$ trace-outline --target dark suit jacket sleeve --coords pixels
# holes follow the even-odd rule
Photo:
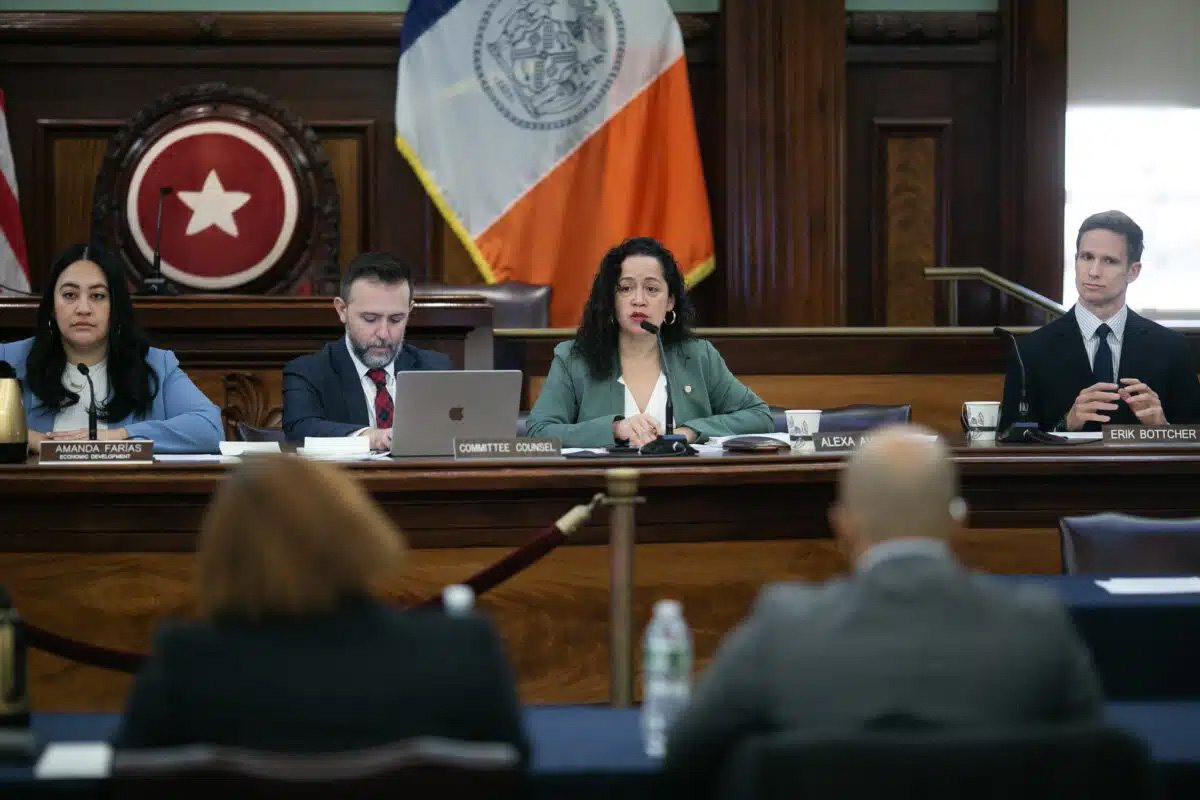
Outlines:
[[[767,719],[759,667],[763,656],[762,629],[757,611],[729,634],[719,647],[707,671],[697,685],[691,702],[676,720],[668,734],[665,767],[673,796],[695,798],[712,795],[722,761],[737,743],[747,736],[765,728]]]
[[[450,358],[444,354],[436,351],[413,348],[417,351],[417,364],[416,369],[424,371],[448,371],[454,369]]]
[[[1076,631],[1065,608],[1056,599],[1049,603],[1048,615],[1051,623],[1051,634],[1058,644],[1059,664],[1056,672],[1060,682],[1051,696],[1058,701],[1052,704],[1051,720],[1067,721],[1098,721],[1104,716],[1104,703],[1103,692],[1088,649]]]
[[[179,743],[178,738],[181,732],[172,725],[173,717],[169,696],[167,673],[163,652],[168,635],[164,630],[155,635],[155,652],[139,670],[114,739],[114,746],[118,748],[140,748],[168,746]]]
[[[521,708],[516,689],[516,683],[500,638],[494,628],[484,617],[471,618],[473,640],[469,652],[478,653],[480,658],[479,683],[474,697],[466,698],[463,723],[469,726],[469,738],[478,741],[510,743],[520,752],[522,769],[528,767],[531,748],[523,725]]]
[[[1165,416],[1169,424],[1194,424],[1200,421],[1200,382],[1197,378],[1196,364],[1188,341],[1180,336],[1173,336],[1170,371],[1171,371],[1171,382],[1165,398],[1160,395]],[[1150,389],[1158,391],[1155,386]]]
[[[331,421],[327,417],[321,396],[316,385],[318,379],[302,358],[287,364],[283,371],[283,428],[289,441],[302,441],[306,437],[342,437],[350,435],[364,426]]]

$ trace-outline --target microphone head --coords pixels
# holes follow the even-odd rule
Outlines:
[[[89,371],[88,366],[80,362],[77,366],[78,371],[85,377],[89,376]]]
[[[173,193],[173,188],[168,186],[163,186],[159,188],[160,197],[164,197],[172,193]]]
[[[657,326],[647,320],[642,320],[640,325],[643,329],[657,336],[659,332],[659,326]]]
[[[1001,327],[997,326],[998,327],[994,327],[992,333],[998,336],[1007,336],[1011,335],[1009,331]]]

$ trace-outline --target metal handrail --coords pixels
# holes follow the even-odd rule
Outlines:
[[[1065,314],[1067,310],[1062,304],[1048,298],[1041,294],[982,267],[928,267],[923,269],[923,274],[926,279],[951,281],[949,296],[949,325],[958,326],[957,282],[961,280],[973,280],[981,282],[1001,292],[1043,312],[1049,321]]]

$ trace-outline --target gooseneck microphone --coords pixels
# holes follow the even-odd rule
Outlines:
[[[1044,443],[1064,441],[1063,437],[1054,436],[1041,431],[1037,423],[1029,420],[1029,405],[1027,395],[1027,373],[1016,337],[1012,332],[998,326],[993,328],[993,334],[1008,339],[1015,354],[1020,372],[1020,391],[1017,417],[1006,430],[1001,433],[997,440],[1004,442],[1040,442]]]
[[[666,389],[665,428],[665,434],[672,434],[674,429],[673,404],[671,390],[671,383],[660,326],[655,325],[647,320],[643,320],[640,324],[643,329],[655,335],[660,354],[661,368],[664,376]]]
[[[166,294],[166,281],[161,274],[161,238],[163,209],[165,197],[173,192],[173,187],[163,186],[159,190],[159,196],[157,210],[155,240],[151,273],[144,278],[141,285],[141,294],[158,295]]]
[[[89,441],[93,441],[97,440],[97,432],[98,424],[97,417],[96,398],[95,391],[89,368],[84,363],[79,363],[77,366],[78,371],[84,376],[88,383],[91,400],[88,410],[88,437]]]

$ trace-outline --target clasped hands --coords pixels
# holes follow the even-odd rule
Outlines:
[[[655,441],[663,432],[663,428],[659,422],[652,417],[643,413],[639,413],[630,417],[615,421],[612,426],[614,438],[618,440],[627,440],[632,447],[641,447]],[[689,444],[695,442],[698,437],[698,432],[688,427],[683,426],[674,428],[673,433],[685,436]]]
[[[1109,423],[1111,416],[1102,412],[1118,410],[1118,401],[1124,401],[1143,425],[1168,425],[1158,394],[1138,378],[1122,378],[1119,385],[1108,383],[1097,383],[1082,390],[1066,416],[1067,431],[1080,431],[1087,422]]]

